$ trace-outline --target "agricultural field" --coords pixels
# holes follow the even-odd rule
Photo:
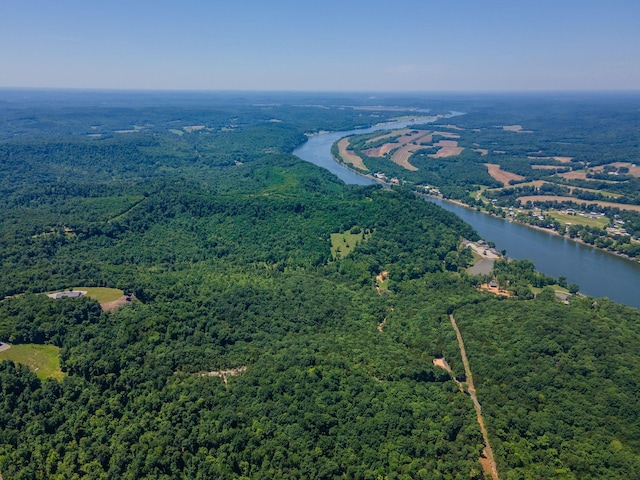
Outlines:
[[[350,138],[343,138],[338,142],[339,154],[343,161],[347,163],[360,170],[367,171],[369,170],[363,162],[361,157],[350,150]]]
[[[535,195],[531,196],[526,196],[518,197],[518,200],[522,203],[530,202],[534,203],[553,202],[563,203],[564,202],[580,202],[580,200],[574,197],[551,195]],[[627,210],[636,212],[640,212],[640,205],[631,205],[611,202],[594,200],[587,202],[582,201],[582,203],[587,203],[602,206],[600,207],[616,208],[622,210]]]
[[[515,181],[520,181],[525,179],[524,176],[513,173],[503,170],[500,165],[494,164],[485,164],[491,177],[506,186],[510,185],[510,182]]]

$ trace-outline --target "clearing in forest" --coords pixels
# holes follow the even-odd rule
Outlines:
[[[382,271],[381,273],[376,276],[376,288],[379,294],[380,293],[388,291],[388,283],[389,275],[388,271]]]
[[[522,126],[520,125],[507,125],[502,127],[503,131],[507,131],[519,133],[534,133],[530,130],[523,130]]]
[[[509,186],[509,181],[519,181],[526,178],[520,175],[505,171],[501,169],[500,165],[496,164],[483,164],[488,168],[488,172],[492,178],[500,182],[505,186]]]
[[[495,295],[510,297],[512,296],[511,293],[506,290],[500,288],[496,285],[489,284],[485,283],[480,286],[479,289],[482,290],[486,291]]]
[[[103,287],[75,287],[74,290],[81,291],[85,291],[87,296],[101,303],[111,302],[117,300],[123,296],[123,291],[119,289]]]
[[[331,255],[334,260],[343,258],[350,254],[359,242],[367,240],[372,234],[369,230],[363,230],[357,227],[353,227],[352,229],[341,233],[331,233]]]
[[[356,168],[364,171],[368,171],[368,169],[360,156],[356,155],[353,151],[348,149],[351,140],[347,137],[340,140],[338,143],[339,154],[344,162],[352,165]]]
[[[8,360],[25,365],[35,372],[38,377],[42,380],[49,378],[60,380],[65,376],[60,367],[60,348],[52,345],[24,344],[18,345],[12,345],[7,349],[0,352],[0,361],[4,360]]]

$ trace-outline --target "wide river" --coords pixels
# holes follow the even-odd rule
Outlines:
[[[607,297],[620,303],[640,308],[640,263],[636,262],[575,242],[563,237],[502,219],[494,217],[438,199],[428,199],[444,208],[455,213],[472,226],[484,239],[494,241],[498,250],[506,249],[508,258],[529,259],[533,261],[538,271],[555,277],[566,276],[569,283],[578,283],[581,293],[597,297]],[[338,139],[354,133],[364,133],[387,128],[401,128],[412,123],[404,122],[364,129],[323,134],[310,137],[308,141],[297,149],[293,153],[302,159],[327,169],[349,184],[367,185],[374,184],[373,180],[354,173],[335,161],[331,154],[331,146]]]

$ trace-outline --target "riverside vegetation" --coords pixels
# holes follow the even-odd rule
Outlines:
[[[0,472],[5,479],[142,478],[461,478],[486,478],[479,460],[484,446],[473,403],[432,359],[444,357],[459,380],[464,381],[464,368],[450,314],[454,314],[464,342],[500,478],[628,478],[640,468],[640,312],[604,299],[572,297],[568,305],[557,300],[550,278],[537,273],[529,261],[497,262],[494,276],[512,295],[499,298],[477,287],[489,278],[464,273],[473,256],[460,247],[462,239],[478,240],[476,233],[454,215],[417,198],[409,190],[347,186],[328,173],[289,155],[310,131],[366,125],[390,118],[392,110],[359,110],[364,98],[290,96],[237,98],[220,96],[114,97],[112,107],[83,93],[59,103],[59,94],[26,103],[4,91],[0,163],[1,210],[0,340],[15,345],[49,345],[59,348],[62,375],[43,379],[22,363],[0,362]],[[77,286],[113,287],[135,295],[137,300],[108,313],[91,297],[54,300],[41,293]],[[421,105],[438,105],[432,100],[390,98],[389,105]],[[376,289],[376,279],[384,273],[384,289]]]

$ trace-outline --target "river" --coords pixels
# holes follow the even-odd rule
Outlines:
[[[617,302],[640,308],[640,263],[629,260],[568,239],[551,233],[527,227],[521,224],[494,217],[438,199],[429,200],[456,214],[476,229],[483,238],[494,242],[499,250],[506,249],[508,257],[518,259],[529,259],[533,261],[538,271],[555,277],[565,276],[569,283],[578,283],[581,293],[596,297],[607,297]],[[331,146],[337,140],[347,135],[391,128],[402,128],[413,123],[426,123],[423,119],[419,122],[406,122],[377,126],[372,128],[322,134],[310,137],[308,141],[297,149],[293,153],[302,159],[327,169],[349,184],[368,185],[375,183],[373,180],[354,173],[334,160],[331,154]]]

